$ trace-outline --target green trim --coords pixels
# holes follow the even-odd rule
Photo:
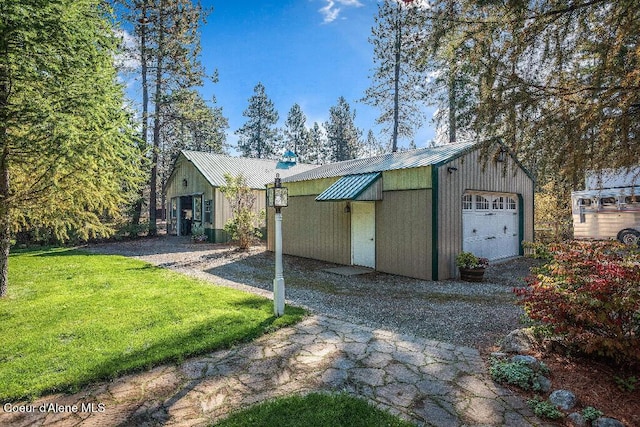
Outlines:
[[[438,190],[438,165],[433,165],[431,170],[432,186],[431,190],[432,192],[432,254],[432,280],[438,281],[439,272],[438,265],[439,260],[438,245]]]
[[[524,236],[524,202],[522,194],[517,194],[518,198],[518,206],[519,214],[518,212],[519,219],[518,217],[519,237],[519,255],[522,256],[524,255],[524,248],[523,244]]]

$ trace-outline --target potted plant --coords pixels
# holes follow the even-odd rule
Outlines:
[[[484,273],[489,264],[489,260],[487,258],[479,257],[470,252],[465,252],[463,251],[456,256],[456,264],[459,268],[461,280],[472,282],[481,282],[483,279]]]

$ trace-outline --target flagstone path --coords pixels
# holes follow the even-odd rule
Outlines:
[[[188,360],[178,365],[164,365],[146,372],[129,375],[113,381],[90,386],[73,395],[49,395],[31,403],[34,412],[6,412],[0,406],[0,425],[5,426],[197,426],[210,425],[233,411],[270,398],[314,391],[344,391],[367,399],[375,405],[421,425],[449,427],[460,426],[539,426],[546,425],[534,416],[521,398],[493,383],[478,352],[474,349],[361,326],[314,314],[293,326],[282,329],[249,343]]]

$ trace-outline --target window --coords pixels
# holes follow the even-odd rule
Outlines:
[[[502,196],[494,198],[492,207],[494,211],[495,210],[500,210],[504,209],[504,198],[505,197]]]
[[[489,200],[486,198],[480,195],[476,195],[476,210],[488,210],[489,208]]]
[[[600,205],[604,208],[609,208],[616,207],[617,203],[615,197],[604,197],[600,199]]]
[[[509,197],[506,201],[507,206],[507,210],[516,210],[516,203],[514,199]]]
[[[473,208],[473,196],[469,194],[466,194],[462,196],[462,206],[463,210],[472,210]]]
[[[194,221],[200,221],[202,217],[202,197],[200,196],[194,196],[193,199],[193,205],[194,209],[193,218]]]
[[[204,206],[204,221],[207,223],[212,223],[212,200],[206,200]]]
[[[636,203],[640,203],[640,196],[636,196],[638,195],[634,196],[629,196],[625,197],[625,203],[628,204]]]

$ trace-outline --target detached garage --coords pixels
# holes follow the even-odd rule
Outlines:
[[[283,253],[342,264],[365,266],[383,272],[430,280],[439,280],[456,277],[455,255],[464,250],[494,260],[523,254],[522,240],[533,240],[533,179],[522,166],[501,144],[496,142],[483,145],[472,143],[452,144],[330,164],[283,179],[283,185],[289,188],[289,206],[283,209]],[[269,230],[268,249],[274,250],[273,233]],[[269,210],[267,228],[273,228],[273,211]]]

